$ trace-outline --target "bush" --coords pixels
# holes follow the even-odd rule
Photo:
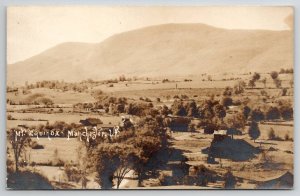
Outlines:
[[[31,144],[31,148],[34,149],[44,149],[44,146],[39,144],[35,141]]]
[[[8,114],[7,116],[7,120],[15,120],[15,118],[13,118],[11,114]]]
[[[147,102],[152,102],[152,100],[150,98],[146,97],[145,100]]]
[[[286,133],[284,137],[285,141],[293,140],[292,139],[292,137],[291,139],[288,133]]]

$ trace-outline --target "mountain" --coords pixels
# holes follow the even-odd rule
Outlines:
[[[23,83],[26,81],[32,82],[42,80],[54,80],[77,81],[90,78],[95,79],[107,79],[116,77],[123,74],[133,76],[165,76],[210,73],[233,72],[246,72],[251,71],[264,72],[293,67],[293,31],[242,30],[230,30],[217,28],[202,24],[165,24],[147,27],[114,35],[100,43],[91,44],[85,43],[64,43],[56,46],[26,60],[13,64],[8,65],[8,82]]]

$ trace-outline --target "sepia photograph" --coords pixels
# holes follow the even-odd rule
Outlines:
[[[196,190],[218,189],[223,190],[294,189],[294,8],[290,6],[9,6],[7,10],[6,119],[6,190],[95,190],[126,189],[143,190],[147,189]]]

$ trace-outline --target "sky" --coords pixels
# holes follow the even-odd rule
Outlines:
[[[66,42],[79,42],[98,43],[115,34],[148,26],[170,23],[202,23],[220,28],[233,29],[243,29],[282,30],[289,30],[293,29],[293,7],[263,7],[259,6],[255,7],[200,7],[195,6],[191,7],[118,7],[76,6],[44,7],[24,6],[22,7],[9,7],[7,11],[7,63],[10,64],[27,59],[61,43]]]

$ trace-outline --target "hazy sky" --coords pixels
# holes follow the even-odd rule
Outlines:
[[[7,11],[7,60],[8,64],[23,60],[35,55],[47,49],[63,42],[100,42],[113,34],[147,26],[168,23],[203,23],[217,27],[232,29],[255,29],[278,30],[287,30],[291,29],[293,20],[293,9],[290,7],[87,7],[78,6],[76,7],[9,7]]]

